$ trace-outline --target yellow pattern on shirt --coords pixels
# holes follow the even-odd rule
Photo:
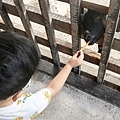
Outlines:
[[[40,113],[36,112],[29,118],[32,119],[34,118]]]
[[[23,117],[18,117],[13,120],[23,120]]]
[[[51,94],[47,93],[49,92],[47,91],[44,92],[45,98],[46,99],[49,101],[51,100]]]

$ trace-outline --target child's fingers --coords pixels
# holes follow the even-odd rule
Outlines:
[[[81,54],[81,51],[78,51],[77,53],[77,57],[76,55],[77,59]]]
[[[81,51],[76,51],[78,52],[74,55],[78,58],[79,56],[83,56],[83,52]]]

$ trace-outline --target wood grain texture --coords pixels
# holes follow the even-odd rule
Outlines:
[[[83,51],[85,52],[84,53],[85,57],[84,60],[94,64],[99,65],[100,59],[100,55],[99,55],[93,51],[88,49],[87,49]],[[63,43],[64,42],[60,39],[56,39],[56,40],[58,47],[58,51],[60,51],[61,52],[72,56],[73,52],[72,54],[72,45],[68,42],[67,41]],[[110,58],[108,62],[108,64],[107,69],[109,70],[117,73],[120,74],[120,61],[116,59],[112,58]],[[38,31],[35,32],[35,36],[37,43],[38,43],[45,46],[50,47],[49,43],[47,39],[43,37],[44,35]],[[17,28],[15,27],[16,32],[17,32],[22,35],[27,36],[25,31],[23,30],[22,29],[20,25],[15,25],[19,27]],[[7,29],[4,23],[2,23],[1,19],[0,22],[0,28],[5,30]]]
[[[63,16],[57,14],[51,13],[51,17],[52,15],[54,29],[60,31],[71,35],[71,26],[70,19]],[[40,10],[36,8],[31,6],[26,5],[25,7],[29,17],[29,20],[36,23],[43,25],[44,25],[44,21],[42,15],[41,16],[41,11],[38,11]],[[19,16],[18,11],[17,11],[15,6],[12,1],[13,0],[9,0],[9,3],[7,0],[3,0],[3,2],[8,12],[9,13],[16,16]],[[114,49],[120,51],[120,48],[118,43],[120,40],[118,39],[114,39],[112,49]],[[104,37],[102,37],[98,42],[98,44],[102,44],[103,42]]]
[[[18,12],[22,22],[27,34],[28,38],[33,41],[36,47],[37,51],[39,55],[40,58],[41,56],[41,54],[36,41],[35,38],[35,36],[31,25],[30,22],[29,18],[24,5],[23,0],[14,0],[14,2],[16,6],[16,8]]]
[[[71,28],[72,42],[72,49],[73,55],[80,49],[81,45],[80,38],[81,40],[80,35],[80,31],[79,26],[82,26],[80,25],[80,21],[79,17],[80,19],[79,15],[81,14],[80,11],[81,13],[80,8],[81,0],[70,0],[70,12],[71,24]],[[75,69],[74,67],[74,72],[79,74],[80,72],[80,67],[76,67]]]
[[[8,30],[12,31],[16,31],[14,29],[14,27],[11,20],[10,19],[6,9],[3,3],[2,4],[2,0],[0,0],[0,14],[3,20],[6,25]]]
[[[60,61],[59,57],[57,44],[55,39],[55,35],[53,25],[51,14],[49,3],[49,1],[47,0],[42,0],[44,1],[38,0],[39,2],[40,7],[43,17],[45,27],[48,39],[50,46],[52,56],[54,64],[58,66],[59,68],[60,66]]]
[[[120,1],[118,0],[111,0],[108,13],[107,24],[105,34],[103,45],[101,55],[100,63],[99,68],[97,81],[100,83],[103,83],[104,82],[104,78],[108,63],[108,59],[109,59],[110,52],[114,38],[114,36],[117,26],[119,16],[120,8]]]

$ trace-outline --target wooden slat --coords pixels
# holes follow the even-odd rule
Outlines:
[[[68,84],[73,86],[77,88],[94,96],[106,101],[111,103],[119,107],[120,107],[120,92],[115,91],[110,88],[108,88],[105,86],[92,81],[86,78],[85,78],[82,76],[77,75],[71,72],[67,80],[67,82]],[[38,67],[38,70],[43,73],[53,77],[61,70],[59,69],[52,64],[48,62],[42,60],[41,59]]]
[[[35,39],[35,35],[34,35],[32,27],[30,23],[29,18],[24,5],[23,0],[14,0],[14,2],[16,6],[17,10],[22,21],[24,27],[26,31],[28,38],[33,41],[35,45],[39,55],[40,58],[41,56],[41,54],[36,41]]]
[[[51,15],[53,19],[53,23],[54,29],[61,31],[68,34],[71,34],[71,30],[70,29],[71,25],[70,23],[70,19],[63,16],[52,13],[51,14]],[[44,25],[44,21],[42,15],[41,16],[41,11],[37,8],[27,5],[25,5],[25,7],[27,11],[30,21],[32,21],[36,23]],[[12,0],[9,0],[9,3],[7,0],[3,0],[4,2],[5,7],[6,7],[8,12],[13,15],[18,16],[19,16],[19,15],[16,9],[14,3],[13,5]],[[63,26],[65,27],[62,27]]]
[[[111,0],[108,14],[107,24],[105,34],[103,45],[101,56],[99,68],[97,81],[100,83],[103,83],[104,82],[104,78],[108,62],[108,60],[112,44],[114,39],[114,35],[117,27],[117,22],[119,21],[117,21],[119,16],[120,8],[120,1],[118,0]]]
[[[100,55],[99,55],[95,53],[91,50],[86,49],[84,52],[85,56],[85,58],[84,59],[88,62],[98,65],[99,65],[100,59]],[[120,74],[120,61],[114,58],[110,58],[108,62],[108,64],[107,69],[116,73]],[[58,48],[59,51],[67,54],[72,55],[72,48],[71,48],[69,43],[65,42],[64,41],[64,45],[60,44],[61,43],[63,42],[59,39],[55,39],[57,40]],[[45,38],[41,38],[37,36],[36,37],[37,42],[46,46],[49,47],[47,40],[43,39]]]
[[[6,25],[8,29],[8,30],[12,31],[16,31],[14,29],[14,27],[9,17],[6,9],[3,3],[2,4],[2,0],[0,0],[0,12],[1,16],[4,21],[4,22]]]
[[[70,12],[71,18],[70,16],[71,20],[71,28],[72,42],[72,49],[73,55],[79,50],[81,46],[80,37],[80,31],[78,26],[80,25],[80,21],[79,17],[80,19],[79,15],[82,13],[80,13],[80,9],[78,8],[80,8],[81,0],[70,0]],[[80,72],[80,67],[76,67],[75,69],[74,67],[74,72],[79,74]]]
[[[63,16],[51,13],[51,15],[53,19],[53,23],[54,29],[55,29],[62,32],[69,34],[71,34],[71,28],[70,19],[68,18],[63,17]],[[40,11],[38,9],[31,6],[26,5],[26,9],[29,16],[30,21],[32,21],[36,23],[44,25],[43,19],[41,13],[40,15]],[[8,0],[3,0],[5,2],[4,4],[7,9],[7,11],[11,14],[16,15],[14,16],[19,16],[19,15],[14,5],[11,0],[9,0],[9,2],[6,1]],[[115,39],[113,43],[112,49],[114,49],[120,51],[120,48],[118,42],[120,41],[117,39]],[[102,41],[103,41],[103,37],[101,38],[102,39],[97,43],[102,44],[102,42],[99,42]]]
[[[119,82],[120,77],[119,75],[112,73],[109,71],[108,70],[105,77],[105,82],[103,83],[107,86],[112,88],[113,89],[120,91],[120,80]],[[94,67],[94,65],[92,66],[88,64],[87,66],[86,62],[84,63],[83,61],[82,66],[81,75],[85,76],[83,77],[87,77],[87,78],[92,80],[96,82],[97,79],[96,75],[97,77],[97,68]],[[43,60],[53,63],[52,60],[51,56],[48,49],[42,48],[41,47],[41,51]],[[61,67],[63,67],[68,60],[69,59],[65,56],[61,54],[60,53],[61,63]]]
[[[119,20],[117,28],[117,32],[120,32],[120,12],[119,14]]]
[[[70,16],[71,20],[71,28],[72,42],[72,46],[73,54],[75,54],[80,48],[81,47],[80,42],[80,37],[78,29],[79,22],[79,18],[78,13],[79,15],[79,9],[80,5],[79,4],[79,0],[70,0],[70,8],[71,12],[70,10],[71,18]]]
[[[95,10],[101,12],[105,13],[106,15],[108,12],[108,4],[101,5],[101,2],[103,4],[101,0],[98,1],[94,0],[95,1],[89,0],[82,0],[81,6],[84,8]],[[71,1],[67,0],[59,0],[59,1],[68,3]]]
[[[58,49],[55,39],[55,35],[53,26],[52,19],[51,15],[50,8],[48,0],[38,0],[39,2],[39,3],[43,17],[44,21],[44,23],[47,35],[50,46],[51,51],[53,59],[54,64],[58,66],[59,68],[60,66],[60,62],[59,58]]]
[[[86,49],[87,50],[84,50],[85,57],[84,59],[89,62],[94,64],[99,65],[100,59],[100,55],[99,55],[95,53],[94,52],[94,51]],[[58,49],[59,51],[72,56],[72,49],[71,45],[72,47],[71,43],[67,42],[67,41],[63,43],[63,41],[59,39],[56,39],[58,45]],[[108,64],[107,69],[117,73],[120,74],[120,61],[116,59],[112,58],[110,58],[108,62]],[[44,35],[38,31],[36,31],[35,34],[36,39],[38,43],[48,47],[50,47],[47,39],[44,38]],[[19,27],[17,29],[15,26],[15,29],[18,33],[23,35],[26,36],[26,34],[24,30],[23,31],[20,25],[15,25]],[[3,22],[0,20],[0,28],[5,30],[7,29]]]
[[[92,2],[92,3],[88,1],[83,1],[82,3],[82,7],[85,8],[97,11],[107,14],[108,12],[108,6],[104,6],[99,4],[100,0],[99,3],[97,0],[96,3]]]
[[[120,38],[118,39],[114,38],[113,44],[112,45],[112,49],[119,51],[120,51]],[[117,49],[116,50],[116,48],[117,48]]]

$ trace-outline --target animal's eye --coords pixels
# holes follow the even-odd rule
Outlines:
[[[100,18],[100,16],[98,16],[97,15],[96,20],[99,20]]]

